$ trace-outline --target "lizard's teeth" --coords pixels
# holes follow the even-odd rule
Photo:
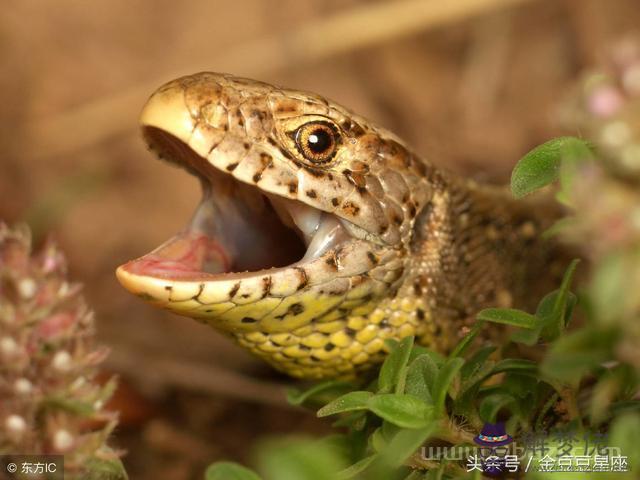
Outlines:
[[[279,197],[272,195],[268,196],[276,212],[283,223],[287,226],[291,227],[296,226],[302,234],[306,246],[309,246],[319,228],[322,215],[322,211],[309,206],[301,202]]]
[[[334,216],[325,212],[322,216],[320,224],[307,248],[303,261],[319,257],[330,249],[336,246],[347,238],[348,234],[345,230],[340,221]]]

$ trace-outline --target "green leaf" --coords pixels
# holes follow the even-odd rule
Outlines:
[[[438,373],[438,368],[436,364],[429,355],[423,354],[414,359],[409,366],[407,371],[405,392],[416,397],[421,399],[430,405],[432,401],[431,389]]]
[[[637,469],[640,464],[640,448],[637,447],[640,445],[640,414],[636,413],[625,413],[614,419],[610,431],[608,445],[612,447],[619,447],[621,456],[628,456],[628,462],[633,471],[637,472]]]
[[[353,391],[355,392],[350,392],[334,400],[317,411],[317,417],[323,417],[339,413],[366,409],[368,400],[373,396],[373,393],[366,391]]]
[[[404,386],[406,374],[406,368],[414,341],[414,337],[404,337],[393,349],[384,362],[380,370],[378,381],[379,391],[385,393],[393,391],[395,388],[396,393],[402,393],[404,390]]]
[[[570,316],[576,301],[576,297],[569,290],[579,259],[574,259],[565,272],[560,288],[555,292],[545,297],[538,307],[537,316],[542,318],[544,325],[542,331],[542,336],[547,340],[554,340],[562,333],[568,321],[568,315]]]
[[[371,446],[375,452],[379,452],[383,451],[386,447],[386,440],[382,431],[382,427],[377,427],[373,432],[370,437],[369,441]]]
[[[360,430],[365,427],[366,419],[366,410],[356,410],[342,417],[335,421],[332,425],[334,427],[342,427],[346,426],[354,430]]]
[[[212,464],[206,469],[205,476],[205,480],[260,480],[260,477],[253,471],[241,465],[231,462],[217,462]]]
[[[382,460],[388,465],[394,467],[398,467],[420,447],[437,429],[437,424],[433,422],[426,427],[417,429],[404,429],[399,431],[391,440],[388,444],[386,449],[382,453]]]
[[[350,382],[335,380],[330,380],[328,381],[322,382],[304,391],[300,391],[296,389],[290,389],[287,393],[287,399],[290,404],[295,405],[301,405],[305,402],[314,400],[324,403],[326,403],[334,399],[325,397],[333,397],[337,394],[342,394],[354,387]]]
[[[120,458],[110,458],[106,459],[93,457],[85,461],[84,467],[86,468],[89,478],[97,480],[128,480],[128,476]]]
[[[400,427],[407,428],[421,428],[427,426],[432,419],[433,407],[427,404],[421,400],[411,395],[403,394],[379,394],[370,398],[367,404],[369,410],[385,420]]]
[[[540,325],[533,329],[520,329],[512,333],[510,340],[516,343],[520,343],[525,345],[532,346],[538,343],[540,335],[542,329],[542,325]]]
[[[493,346],[486,346],[476,351],[466,362],[463,366],[460,371],[461,379],[465,380],[470,378],[476,374],[486,363],[489,357],[497,348]]]
[[[379,455],[374,454],[360,459],[359,461],[343,470],[338,473],[338,478],[341,480],[348,480],[365,471],[378,456]]]
[[[549,141],[533,149],[521,158],[513,170],[511,178],[511,191],[515,197],[520,198],[525,196],[557,180],[559,176],[559,171],[562,158],[575,149],[577,144],[586,145],[585,142],[574,137],[560,137]]]
[[[257,458],[258,471],[262,473],[266,480],[335,480],[339,472],[347,467],[346,459],[341,453],[341,449],[336,447],[334,443],[303,438],[289,437],[291,438],[276,438],[262,442],[258,445]]]
[[[479,408],[479,414],[483,421],[495,423],[497,414],[501,409],[516,401],[511,395],[503,393],[496,393],[487,396],[482,401]]]
[[[539,321],[535,316],[523,311],[514,309],[489,308],[483,310],[478,313],[476,318],[479,320],[483,320],[510,325],[522,328],[531,329],[535,328]]]
[[[61,396],[57,397],[49,397],[44,399],[44,405],[48,408],[60,409],[81,416],[89,416],[95,414],[95,409],[93,404],[83,401]]]
[[[449,356],[452,357],[462,357],[468,348],[481,330],[484,322],[481,320],[476,322],[472,328],[458,344],[454,349]]]
[[[583,168],[586,162],[594,160],[594,157],[590,143],[575,139],[564,144],[562,151],[562,159],[559,170],[560,190],[556,193],[556,198],[559,202],[568,206],[572,206],[573,183],[578,174],[580,169]]]
[[[443,414],[447,393],[455,377],[463,365],[464,364],[464,360],[458,357],[448,359],[446,363],[441,368],[435,380],[432,391],[432,396],[434,400],[435,412],[436,416]]]
[[[517,372],[521,374],[535,374],[538,368],[537,363],[529,360],[523,359],[505,359],[496,363],[496,364],[492,370],[491,375],[504,372]]]
[[[612,358],[611,347],[615,343],[616,333],[612,331],[586,327],[558,338],[552,345],[540,367],[540,371],[548,378],[557,380],[573,385],[577,385],[584,374],[602,363]]]

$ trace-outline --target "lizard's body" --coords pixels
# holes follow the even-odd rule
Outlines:
[[[444,352],[456,343],[479,309],[486,306],[523,306],[538,298],[530,289],[544,272],[549,251],[539,242],[539,233],[553,222],[553,214],[510,199],[506,191],[455,178],[416,156],[393,134],[323,98],[231,76],[203,73],[176,80],[160,88],[146,104],[141,120],[146,141],[159,154],[186,167],[204,180],[205,198],[188,228],[151,254],[118,268],[118,277],[127,289],[176,313],[209,323],[276,367],[296,377],[314,378],[350,375],[384,359],[385,339],[415,335],[421,343]],[[307,246],[295,257],[282,223],[295,230]]]

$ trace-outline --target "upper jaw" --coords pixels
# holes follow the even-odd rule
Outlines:
[[[185,106],[183,96],[177,92],[165,89],[152,97],[141,114],[144,135],[151,148],[160,156],[184,167],[202,179],[204,193],[203,200],[186,228],[152,252],[119,268],[118,277],[127,289],[139,289],[139,279],[146,277],[194,282],[228,280],[275,273],[279,270],[311,264],[338,247],[355,240],[349,232],[353,226],[329,212],[323,211],[296,200],[265,191],[232,179],[230,172],[223,172],[207,161],[192,140],[199,124]],[[289,230],[294,230],[300,240],[296,245]]]

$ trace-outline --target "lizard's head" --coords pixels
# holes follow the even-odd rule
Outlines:
[[[257,344],[253,350],[288,372],[300,376],[324,376],[328,373],[313,366],[315,362],[336,356],[331,336],[341,332],[353,339],[360,329],[347,326],[350,318],[365,317],[385,298],[393,296],[402,282],[415,217],[430,198],[427,167],[388,132],[318,96],[224,75],[201,73],[165,84],[150,97],[141,115],[143,135],[151,149],[162,158],[182,166],[202,180],[204,196],[188,226],[153,252],[119,267],[117,275],[124,287],[146,300],[178,314],[200,319],[235,337],[242,343]],[[315,344],[327,355],[319,359]]]

